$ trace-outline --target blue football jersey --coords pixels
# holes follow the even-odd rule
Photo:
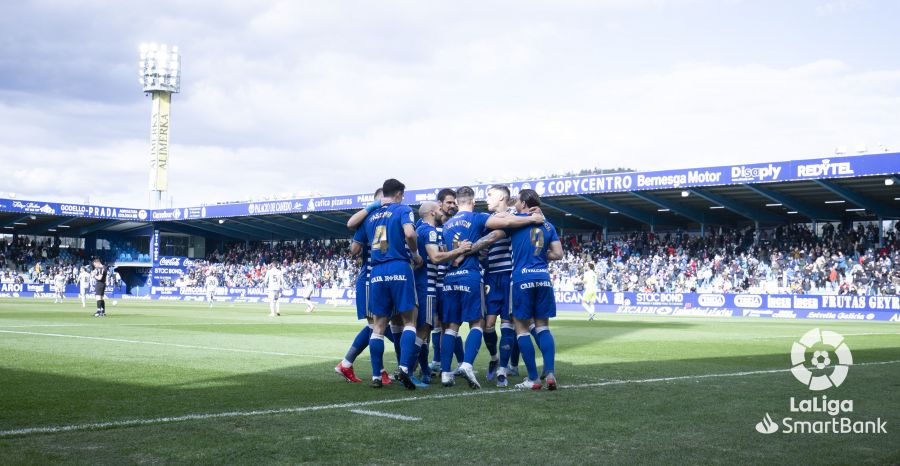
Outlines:
[[[402,204],[387,204],[370,213],[364,223],[365,234],[370,244],[370,259],[373,266],[397,260],[409,261],[412,257],[407,246],[403,225],[408,224],[413,225],[415,221],[414,215],[410,207]]]
[[[438,290],[442,290],[443,286],[443,280],[447,270],[448,264],[446,263],[442,263],[437,266],[437,275],[436,286]],[[443,226],[435,228],[438,236],[438,241],[441,248],[444,252],[447,248],[444,246],[443,233]]]
[[[550,276],[548,268],[547,252],[551,243],[559,240],[555,227],[547,221],[540,225],[530,225],[521,228],[505,230],[511,241],[513,271],[512,272],[512,282],[516,283],[535,280],[549,280]],[[517,214],[522,217],[528,214]]]
[[[511,239],[507,237],[497,241],[489,247],[485,263],[486,273],[490,274],[499,273],[509,274],[512,270],[511,247]]]
[[[432,263],[428,256],[425,246],[431,244],[440,247],[439,238],[436,228],[422,221],[417,228],[417,244],[420,256],[422,256],[424,262],[423,266],[415,270],[415,281],[417,289],[426,289],[429,296],[436,296],[436,285],[438,270],[437,264]]]
[[[468,240],[474,243],[484,234],[485,225],[490,215],[486,213],[480,213],[460,211],[443,225],[443,240],[448,251],[456,249],[460,243]],[[444,283],[456,283],[463,280],[481,279],[481,265],[477,255],[468,255],[458,267],[451,266],[447,269],[444,279]]]
[[[371,265],[368,240],[366,234],[365,228],[358,228],[353,237],[353,241],[361,244],[362,248],[360,253],[361,263],[357,278],[357,283],[368,281],[369,274],[371,271]]]

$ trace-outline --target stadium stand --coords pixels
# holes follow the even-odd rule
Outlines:
[[[643,172],[589,170],[564,176],[506,182],[513,195],[524,189],[533,189],[541,196],[543,213],[555,225],[566,245],[566,259],[552,265],[558,305],[577,307],[582,270],[587,261],[596,264],[598,275],[598,305],[606,306],[605,312],[631,313],[688,311],[696,315],[899,320],[897,222],[900,218],[900,152]],[[2,279],[22,281],[43,280],[33,267],[76,265],[98,255],[119,271],[127,284],[122,297],[141,299],[204,300],[203,274],[210,269],[219,276],[218,299],[257,303],[268,298],[260,283],[269,262],[278,260],[285,268],[287,283],[292,289],[312,285],[325,290],[334,302],[353,302],[356,265],[347,255],[347,218],[373,200],[370,193],[364,193],[151,209],[99,206],[0,198],[0,240],[5,240]],[[403,201],[411,206],[435,198],[441,187],[408,189]],[[46,288],[0,286],[0,295],[42,296]],[[482,209],[489,184],[474,184],[478,209]],[[867,299],[838,299],[844,295]]]
[[[597,266],[600,291],[680,292],[721,292],[740,293],[894,295],[900,288],[900,244],[897,230],[888,232],[880,246],[874,225],[852,229],[825,225],[823,234],[815,235],[806,225],[789,225],[759,232],[758,237],[753,230],[721,229],[703,236],[681,233],[658,235],[646,232],[634,233],[603,242],[597,239],[599,235],[571,235],[564,238],[565,259],[554,265],[558,290],[577,290],[579,277],[587,262],[593,262]]]
[[[317,288],[350,287],[353,281],[358,268],[349,254],[349,240],[305,240],[293,242],[273,242],[231,243],[225,251],[215,251],[209,254],[205,260],[195,261],[186,271],[180,282],[173,286],[200,286],[207,272],[211,270],[226,287],[257,287],[263,285],[267,265],[276,262],[283,265],[284,278],[288,287],[301,287],[312,285]]]
[[[581,291],[580,277],[587,263],[592,261],[598,269],[599,291],[670,292],[741,292],[795,294],[895,295],[900,288],[900,222],[887,233],[880,246],[875,225],[859,225],[854,230],[831,224],[821,225],[822,233],[816,235],[805,225],[787,225],[765,230],[720,229],[702,236],[696,233],[678,231],[661,234],[634,232],[602,240],[602,232],[598,231],[563,236],[565,259],[551,264],[555,288],[562,291]],[[284,265],[286,282],[292,287],[312,285],[318,288],[347,287],[352,283],[359,266],[349,255],[349,242],[345,240],[306,240],[294,242],[265,242],[231,243],[225,251],[215,251],[188,268],[181,282],[173,286],[199,286],[210,269],[227,287],[261,287],[267,264],[274,261]]]

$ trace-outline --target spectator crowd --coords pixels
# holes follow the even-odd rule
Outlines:
[[[230,287],[265,287],[264,281],[268,267],[275,263],[281,266],[286,286],[300,288],[310,286],[318,288],[333,288],[352,287],[358,271],[358,261],[349,255],[350,244],[349,240],[304,240],[302,241],[233,243],[224,251],[215,251],[207,256],[205,260],[197,260],[179,280],[160,284],[176,286],[202,286],[207,274],[211,273],[217,277],[220,284]]]
[[[561,236],[565,257],[551,264],[551,275],[558,291],[583,290],[582,276],[588,263],[594,263],[599,291],[692,292],[893,295],[900,291],[900,226],[885,232],[882,242],[875,224],[857,224],[854,229],[838,224],[824,224],[817,235],[804,223],[763,230],[718,228],[702,234],[678,231],[659,234],[649,232],[611,234],[604,240],[600,232]],[[350,242],[346,240],[303,240],[278,242],[236,242],[193,262],[181,278],[159,284],[175,286],[202,286],[208,273],[215,274],[221,285],[231,287],[262,287],[267,269],[274,263],[281,265],[287,287],[343,288],[353,286],[359,269],[359,260],[350,256]],[[50,241],[39,242],[20,236],[16,241],[0,240],[0,278],[5,282],[50,283],[57,270],[62,269],[70,283],[74,283],[79,267],[88,261],[82,251],[61,249]]]
[[[81,269],[86,266],[90,270],[90,258],[84,249],[66,248],[61,246],[60,241],[49,238],[41,239],[22,235],[15,238],[0,238],[0,283],[37,284],[53,284],[57,274],[61,272],[66,280],[66,284],[76,284]],[[111,290],[124,285],[119,275],[114,272],[109,274]]]
[[[751,229],[716,229],[703,235],[678,231],[661,234],[638,232],[608,237],[604,242],[600,232],[562,236],[565,255],[563,260],[551,263],[551,274],[557,290],[574,291],[582,289],[581,277],[587,264],[594,263],[598,279],[597,288],[602,291],[677,292],[697,292],[890,295],[900,292],[900,243],[897,229],[886,232],[883,244],[879,245],[878,231],[874,224],[845,228],[841,225],[825,224],[817,236],[808,225],[796,224],[757,232]],[[201,285],[206,272],[211,269],[225,286],[263,286],[267,264],[277,262],[282,265],[288,286],[328,288],[353,286],[359,262],[349,256],[349,242],[345,240],[308,240],[297,242],[263,243],[236,243],[223,252],[217,251],[195,264],[182,279],[182,285]]]
[[[81,267],[89,262],[83,250],[72,250],[61,248],[59,243],[48,238],[40,241],[32,237],[19,236],[14,239],[10,238],[0,239],[0,283],[15,283],[50,284],[59,271],[62,271],[67,280],[67,284],[75,283]]]
[[[583,287],[580,278],[588,262],[594,263],[598,278],[598,290],[605,291],[673,292],[744,292],[812,294],[894,295],[900,290],[900,246],[897,229],[886,233],[883,244],[879,245],[877,228],[873,225],[858,225],[853,229],[831,224],[823,225],[821,234],[815,235],[806,224],[795,224],[757,233],[753,230],[718,229],[701,236],[678,232],[659,235],[647,232],[635,233],[602,241],[598,234],[563,237],[565,256],[563,260],[551,264],[555,285],[562,290],[576,290]]]

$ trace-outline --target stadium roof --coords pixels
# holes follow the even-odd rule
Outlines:
[[[530,188],[541,194],[545,212],[554,224],[568,231],[607,229],[611,231],[641,229],[646,227],[696,229],[703,225],[771,225],[795,222],[900,219],[900,152],[702,168],[526,180],[507,183],[514,195],[521,189]],[[372,194],[349,195],[209,205],[155,210],[0,199],[0,232],[45,235],[82,236],[101,231],[144,234],[156,227],[162,231],[240,239],[263,240],[310,238],[347,237],[346,221],[352,213],[372,200]],[[439,188],[407,190],[405,202],[413,205],[435,198]],[[490,185],[472,185],[479,200],[483,200]]]

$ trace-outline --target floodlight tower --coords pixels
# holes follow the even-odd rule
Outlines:
[[[140,45],[140,81],[144,92],[152,95],[150,165],[149,187],[151,195],[151,207],[156,208],[162,207],[162,193],[168,190],[169,137],[171,94],[180,92],[181,59],[177,45],[169,48],[166,44],[149,43]]]

